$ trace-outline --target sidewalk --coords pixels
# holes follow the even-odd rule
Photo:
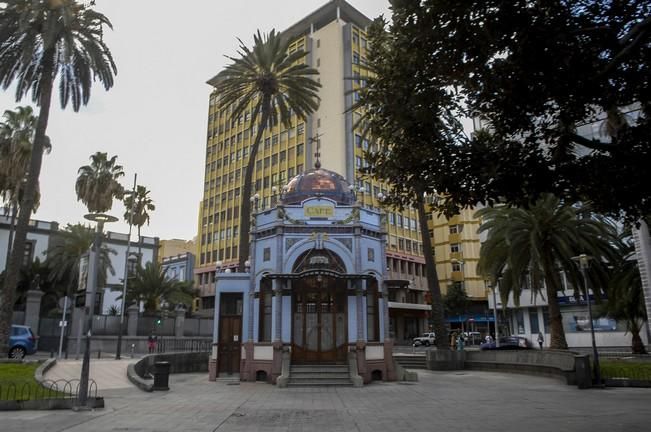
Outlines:
[[[120,360],[108,359],[91,359],[90,364],[90,378],[96,382],[100,395],[106,390],[119,389],[132,389],[135,391],[140,391],[127,378],[126,373],[128,364],[137,361],[133,359],[124,359]],[[45,378],[54,381],[61,379],[65,380],[80,379],[82,362],[81,360],[57,360],[57,363],[46,373]]]
[[[189,374],[171,375],[170,392],[145,393],[131,388],[101,391],[107,408],[90,412],[54,411],[2,413],[2,430],[25,430],[40,432],[186,431],[360,431],[377,432],[451,430],[494,432],[524,430],[531,432],[546,432],[551,430],[596,432],[607,431],[646,430],[648,426],[651,390],[624,388],[600,390],[579,390],[575,387],[563,385],[554,379],[522,375],[466,371],[446,372],[419,371],[420,382],[414,383],[376,383],[360,388],[299,388],[281,389],[265,383],[242,383],[238,385],[207,381],[207,374]]]

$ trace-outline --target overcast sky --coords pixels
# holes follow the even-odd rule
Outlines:
[[[114,30],[106,33],[105,38],[117,63],[118,73],[114,87],[106,93],[100,85],[93,86],[90,103],[76,114],[69,108],[63,111],[54,95],[47,133],[52,140],[53,152],[44,158],[41,180],[41,204],[35,219],[56,221],[63,225],[83,221],[85,207],[77,201],[74,186],[78,168],[88,163],[89,156],[98,151],[116,155],[126,174],[123,180],[125,187],[131,188],[134,173],[138,173],[138,183],[149,188],[157,210],[151,215],[151,224],[142,228],[143,235],[171,238],[192,239],[197,233],[198,204],[202,197],[208,99],[211,89],[205,82],[227,64],[224,54],[235,55],[237,36],[250,45],[254,31],[284,30],[324,4],[328,0],[184,0],[97,0],[96,8],[111,20]],[[383,14],[389,16],[389,0],[349,0],[351,4],[370,18]],[[0,92],[0,112],[17,107],[13,91]],[[128,224],[121,222],[106,226],[110,231],[127,232]],[[117,202],[109,213],[122,218],[124,207]],[[23,99],[20,105],[28,104],[31,99]]]

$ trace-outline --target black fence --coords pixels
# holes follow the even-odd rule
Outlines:
[[[8,381],[0,382],[0,400],[9,401],[48,400],[63,400],[68,399],[77,400],[79,396],[80,383],[79,379],[67,380],[59,379],[61,380],[46,380],[39,384],[32,382],[20,382]],[[98,394],[98,388],[96,382],[90,378],[88,386],[88,397],[92,397],[96,398]]]
[[[179,352],[207,352],[212,350],[212,340],[207,338],[185,338],[181,339],[177,338],[158,337],[155,349],[156,353]]]

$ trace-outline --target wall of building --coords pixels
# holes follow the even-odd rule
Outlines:
[[[32,243],[32,261],[38,258],[42,263],[46,258],[46,252],[49,246],[49,239],[51,234],[58,230],[58,224],[53,222],[34,220],[30,220],[29,229],[27,236],[27,242]],[[0,272],[5,270],[8,251],[8,246],[11,218],[6,216],[0,216]]]

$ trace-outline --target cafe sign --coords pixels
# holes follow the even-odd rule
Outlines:
[[[312,218],[327,218],[334,217],[334,207],[325,205],[315,205],[311,206],[304,206],[304,216]]]

